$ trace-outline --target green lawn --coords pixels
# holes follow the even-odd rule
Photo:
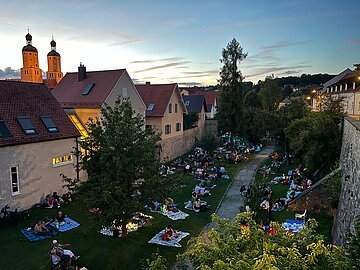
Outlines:
[[[277,184],[272,184],[271,181],[274,177],[279,176],[286,175],[289,170],[293,169],[302,162],[298,159],[293,159],[291,165],[285,166],[280,168],[278,172],[273,175],[268,175],[265,177],[257,172],[254,179],[255,183],[267,185],[271,187],[273,193],[272,198],[273,201],[276,201],[276,199],[286,196],[286,193],[289,188],[289,185]],[[321,216],[317,215],[315,216],[311,214],[307,217],[316,219],[319,225],[317,231],[324,236],[325,241],[329,243],[331,240],[331,234],[333,218],[329,216]],[[287,209],[280,212],[272,212],[272,221],[283,222],[289,218],[294,220],[295,213]],[[271,158],[265,160],[261,166],[265,164],[267,165],[271,164]],[[260,202],[257,203],[260,204]]]
[[[0,223],[0,240],[1,252],[0,256],[1,264],[9,269],[50,269],[50,261],[48,253],[53,239],[57,239],[61,243],[70,243],[72,252],[81,256],[79,263],[91,269],[140,269],[142,260],[148,258],[157,251],[167,259],[169,264],[173,264],[176,259],[176,255],[184,251],[190,236],[181,241],[183,248],[165,247],[147,243],[151,238],[168,224],[172,224],[174,228],[183,231],[189,232],[191,237],[198,235],[204,226],[211,221],[210,215],[214,212],[231,180],[221,180],[217,180],[217,186],[205,200],[211,205],[211,210],[198,213],[183,209],[183,203],[191,198],[191,192],[196,183],[192,177],[181,172],[168,176],[186,186],[173,191],[170,195],[178,203],[181,210],[191,215],[184,220],[172,221],[166,217],[158,214],[152,214],[156,219],[147,226],[142,228],[138,231],[130,233],[128,239],[122,239],[105,236],[99,233],[99,227],[96,222],[94,214],[89,213],[81,197],[75,198],[73,202],[62,207],[63,212],[79,222],[81,226],[69,232],[56,234],[55,238],[33,243],[26,240],[19,230],[35,224],[36,221],[46,216],[55,216],[57,210],[49,209],[31,209],[29,218],[17,223]],[[229,174],[232,179],[239,168],[243,167],[248,161],[237,164],[225,164]]]

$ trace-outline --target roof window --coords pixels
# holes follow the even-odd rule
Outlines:
[[[95,84],[96,83],[88,83],[84,88],[82,92],[82,95],[88,95]]]
[[[30,119],[26,116],[27,117],[17,117],[17,119],[20,125],[24,131],[26,135],[33,135],[37,134],[37,133]]]
[[[41,119],[44,124],[49,132],[54,133],[58,132],[58,129],[54,122],[50,116],[41,116]]]
[[[152,111],[154,109],[155,105],[156,104],[149,104],[147,110],[148,111]]]
[[[12,137],[12,135],[10,131],[6,125],[4,121],[5,120],[0,120],[0,138],[5,138]]]

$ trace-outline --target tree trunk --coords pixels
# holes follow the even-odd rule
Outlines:
[[[127,233],[126,223],[122,223],[122,228],[121,226],[122,232],[122,238],[127,238],[128,234]]]

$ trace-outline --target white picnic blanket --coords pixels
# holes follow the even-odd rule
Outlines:
[[[177,232],[179,233],[178,237],[175,238],[169,241],[162,240],[162,235],[164,234],[165,230],[165,229],[155,235],[148,243],[151,243],[165,246],[176,247],[181,247],[181,244],[179,243],[182,239],[186,237],[191,234],[185,232]]]
[[[113,229],[112,231],[111,227],[106,227],[104,225],[100,231],[101,234],[108,236],[113,236]],[[134,227],[134,228],[127,229],[127,233],[133,232],[138,230],[138,227]],[[122,232],[120,229],[119,233],[119,237],[121,237]]]
[[[172,220],[175,220],[184,219],[190,215],[180,210],[179,210],[176,212],[168,211],[167,213],[159,212],[162,214],[166,216]]]

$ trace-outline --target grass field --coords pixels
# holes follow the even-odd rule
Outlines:
[[[288,185],[277,184],[277,185],[271,183],[271,181],[274,177],[278,176],[287,175],[288,170],[294,169],[297,165],[301,164],[301,161],[297,159],[294,159],[291,165],[284,166],[279,169],[274,175],[268,175],[265,177],[257,172],[255,176],[255,183],[260,184],[264,184],[270,186],[273,192],[272,196],[272,200],[275,201],[279,198],[285,197],[289,187]],[[320,216],[316,215],[316,216],[310,214],[307,218],[312,218],[316,219],[318,223],[318,227],[317,232],[323,235],[326,242],[330,243],[331,239],[331,232],[332,228],[333,218],[329,216]],[[287,209],[279,212],[272,212],[272,221],[283,222],[289,218],[294,220],[295,213]],[[265,164],[267,165],[271,164],[270,158],[265,160],[261,166]]]
[[[14,223],[4,222],[0,223],[0,244],[1,248],[0,259],[0,269],[32,269],[37,270],[50,269],[50,259],[48,254],[53,239],[57,239],[61,243],[71,243],[71,249],[75,254],[80,255],[79,264],[83,265],[92,270],[99,269],[141,269],[142,261],[148,258],[157,251],[166,258],[170,266],[175,262],[177,254],[185,250],[190,236],[181,241],[182,248],[165,247],[146,243],[168,224],[172,224],[175,229],[191,233],[191,237],[197,236],[205,225],[211,221],[211,215],[215,210],[231,180],[216,180],[217,187],[212,190],[211,195],[205,199],[212,208],[205,212],[196,213],[183,208],[183,203],[191,198],[191,192],[196,183],[192,176],[186,175],[181,172],[168,176],[174,180],[178,180],[183,187],[173,191],[170,195],[179,205],[181,210],[191,215],[184,220],[172,221],[166,217],[158,214],[153,214],[155,220],[138,231],[130,233],[128,239],[113,238],[99,234],[100,225],[96,222],[94,214],[88,212],[81,196],[76,197],[72,203],[62,206],[61,210],[70,217],[79,222],[81,226],[69,232],[61,233],[50,239],[34,243],[26,240],[19,230],[34,225],[36,221],[45,217],[55,216],[57,210],[49,209],[31,209],[29,218]],[[238,169],[246,165],[248,161],[237,164],[225,164],[230,178],[232,180]]]

